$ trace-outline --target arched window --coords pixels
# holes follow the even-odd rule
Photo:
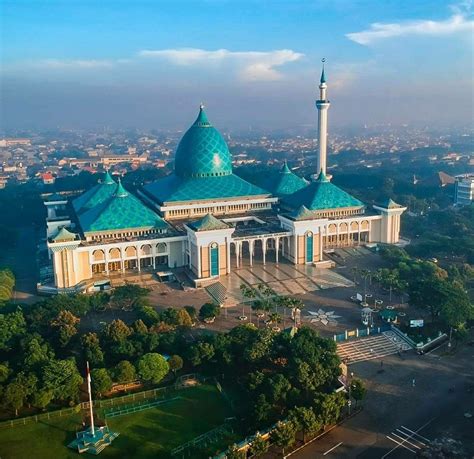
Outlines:
[[[157,249],[157,253],[166,253],[167,249],[167,247],[166,243],[158,243],[156,247]]]
[[[93,253],[93,259],[95,262],[99,261],[103,261],[105,260],[105,256],[103,251],[101,250],[95,250]]]
[[[111,248],[109,252],[109,258],[112,259],[117,259],[121,257],[121,254],[119,249],[117,248]]]

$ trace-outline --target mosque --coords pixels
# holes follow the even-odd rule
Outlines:
[[[400,216],[407,209],[391,200],[369,207],[332,183],[326,171],[327,145],[327,120],[330,103],[327,97],[327,84],[323,67],[316,106],[318,113],[318,145],[316,178],[308,181],[292,172],[286,163],[277,174],[262,178],[261,183],[251,184],[233,173],[231,152],[221,134],[210,122],[202,105],[195,121],[182,138],[176,150],[174,172],[143,187],[135,195],[128,191],[107,172],[97,185],[70,201],[60,195],[52,195],[46,201],[48,250],[54,276],[54,291],[59,292],[82,291],[98,280],[114,274],[183,268],[197,288],[214,281],[246,263],[251,267],[256,259],[264,263],[278,263],[284,259],[291,263],[325,265],[325,252],[332,249],[379,242],[391,244],[399,242]]]

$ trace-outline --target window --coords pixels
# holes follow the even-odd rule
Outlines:
[[[306,235],[306,262],[312,262],[313,260],[313,233],[309,231]]]
[[[216,243],[212,243],[210,249],[210,266],[211,276],[218,276],[219,274],[219,251],[218,244]]]

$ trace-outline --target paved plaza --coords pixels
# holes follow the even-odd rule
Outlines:
[[[338,354],[343,362],[347,364],[353,364],[359,362],[381,358],[390,355],[409,350],[411,346],[403,340],[396,334],[392,331],[387,331],[382,333],[365,338],[348,341],[338,344],[337,349]]]
[[[240,285],[243,284],[254,287],[259,284],[263,283],[275,291],[278,295],[300,295],[310,292],[331,288],[340,287],[348,287],[353,286],[353,282],[333,270],[329,269],[318,268],[312,265],[294,265],[282,260],[279,264],[273,263],[268,263],[265,265],[260,261],[256,260],[252,266],[244,266],[234,270],[230,275],[220,278],[220,281],[227,290],[227,296],[224,306],[228,307],[237,305],[244,300],[240,290]]]

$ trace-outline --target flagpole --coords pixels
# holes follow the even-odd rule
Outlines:
[[[91,377],[89,367],[89,363],[87,360],[87,383],[89,398],[90,419],[90,423],[92,436],[95,436],[94,420],[93,415],[92,394],[91,391]]]

